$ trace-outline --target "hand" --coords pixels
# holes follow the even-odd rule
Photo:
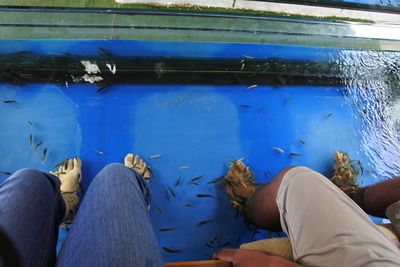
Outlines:
[[[232,262],[234,267],[266,267],[270,266],[279,267],[294,267],[299,265],[277,256],[273,256],[261,251],[254,250],[238,249],[223,249],[213,255],[213,259],[217,259]]]

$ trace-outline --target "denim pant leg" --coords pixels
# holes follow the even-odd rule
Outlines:
[[[15,246],[22,260],[23,266],[54,266],[56,261],[56,247],[58,235],[58,228],[65,212],[65,204],[59,190],[60,186],[60,182],[58,178],[50,174],[43,173],[37,170],[31,169],[23,169],[16,172],[0,185],[0,227],[9,237]]]
[[[105,266],[163,266],[158,244],[152,227],[147,207],[150,200],[150,191],[144,179],[133,170],[121,164],[109,164],[92,181],[82,202],[72,227],[61,249],[58,260],[57,266],[94,266],[98,267]]]

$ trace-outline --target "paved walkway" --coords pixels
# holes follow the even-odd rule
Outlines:
[[[117,3],[131,3],[154,4],[167,5],[165,6],[174,5],[188,5],[210,7],[218,7],[238,9],[246,9],[262,11],[279,12],[296,15],[323,17],[343,17],[355,19],[363,19],[383,23],[400,24],[400,14],[387,13],[381,12],[359,11],[360,10],[337,8],[312,6],[293,4],[243,0],[221,0],[217,1],[209,0],[136,0],[116,0]]]

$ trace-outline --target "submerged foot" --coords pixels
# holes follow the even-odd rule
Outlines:
[[[344,192],[348,195],[351,195],[356,192],[359,188],[357,184],[357,177],[359,172],[353,165],[351,160],[346,152],[339,151],[335,153],[334,163],[333,176],[331,179],[332,182]]]
[[[248,201],[251,197],[255,191],[256,185],[253,174],[248,166],[243,163],[241,159],[233,161],[227,174],[224,180],[224,187],[226,192],[230,198],[231,205],[239,212],[246,216],[247,212]]]
[[[148,181],[150,181],[151,177],[152,174],[151,169],[140,157],[131,153],[130,153],[126,155],[124,160],[124,164],[126,167],[134,169],[137,172],[145,179]]]
[[[67,159],[64,164],[60,167],[58,171],[54,172],[49,172],[51,173],[59,178],[61,182],[60,190],[66,204],[66,210],[65,215],[63,221],[64,224],[68,224],[72,222],[76,215],[78,208],[78,204],[79,200],[78,191],[80,194],[80,183],[82,178],[82,174],[81,170],[82,166],[82,163],[80,159],[75,157],[74,159]]]

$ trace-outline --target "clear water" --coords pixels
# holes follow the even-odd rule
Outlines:
[[[133,41],[38,41],[9,40],[0,42],[0,53],[11,53],[29,51],[45,55],[58,55],[64,53],[83,56],[98,55],[100,47],[117,56],[162,56],[228,58],[242,58],[246,55],[260,59],[272,58],[295,59],[336,63],[345,86],[292,86],[276,87],[261,85],[250,90],[241,85],[228,86],[206,85],[114,85],[97,94],[98,86],[91,84],[78,85],[38,84],[13,85],[1,83],[0,100],[17,100],[10,104],[0,103],[0,171],[12,172],[27,166],[45,171],[53,170],[55,164],[68,157],[79,156],[83,161],[83,183],[85,190],[97,172],[108,163],[122,162],[125,154],[131,152],[141,155],[153,169],[154,179],[150,182],[153,193],[151,216],[160,246],[183,250],[177,254],[162,253],[165,261],[196,260],[205,259],[218,249],[204,246],[218,234],[220,244],[230,242],[226,247],[237,247],[239,243],[270,237],[264,230],[254,235],[235,214],[223,190],[208,182],[225,174],[231,160],[243,157],[253,170],[258,182],[269,182],[282,168],[292,165],[305,165],[318,171],[329,177],[335,151],[346,151],[353,159],[360,160],[364,169],[358,181],[366,186],[399,174],[399,131],[400,115],[399,82],[400,52],[361,51],[312,47],[247,44]],[[30,133],[34,143],[43,139],[43,144],[35,153],[29,143]],[[49,150],[45,161],[41,163],[41,152],[46,146]],[[199,227],[195,224],[205,219],[215,219],[209,224]],[[212,194],[216,198],[195,198],[198,193]],[[203,175],[198,185],[190,184],[190,179]],[[175,232],[159,232],[159,228],[176,228]],[[167,194],[168,185],[175,191],[176,197]],[[183,184],[175,186],[178,177],[182,177]],[[285,153],[278,152],[272,147],[280,147]],[[292,157],[288,153],[298,153],[302,156]],[[186,207],[183,203],[190,203],[195,207]],[[381,223],[383,219],[373,218],[375,222]],[[149,156],[158,154],[162,155],[156,159]],[[62,230],[61,239],[67,234]],[[157,211],[157,205],[163,212]]]

